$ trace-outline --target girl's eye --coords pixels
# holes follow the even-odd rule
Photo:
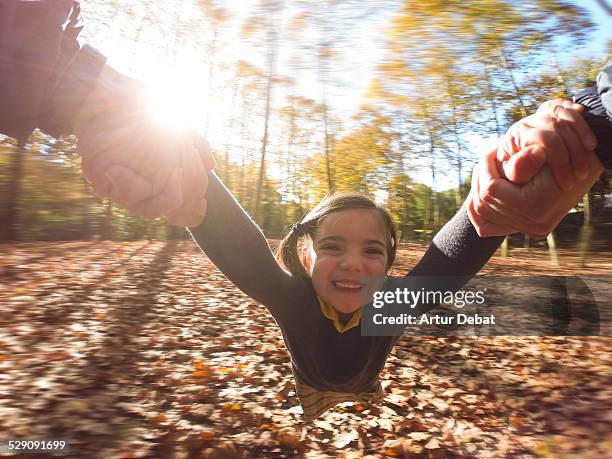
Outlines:
[[[325,245],[319,248],[322,250],[332,251],[336,251],[339,250],[339,246],[335,245]]]
[[[383,255],[383,251],[381,249],[377,248],[368,248],[366,251],[366,253],[371,254],[376,254]]]

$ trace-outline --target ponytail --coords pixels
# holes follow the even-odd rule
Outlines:
[[[310,231],[305,223],[300,223],[292,226],[291,230],[281,242],[275,254],[276,258],[282,267],[294,275],[300,275],[306,277],[311,277],[304,265],[304,258],[307,247],[299,246],[300,237],[307,236],[312,237]]]

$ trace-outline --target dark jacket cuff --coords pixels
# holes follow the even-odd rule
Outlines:
[[[84,102],[93,90],[106,62],[106,57],[89,45],[85,45],[77,53],[59,80],[55,88],[51,90],[42,105],[39,120],[38,127],[45,132],[55,137],[74,133],[73,123]]]
[[[583,116],[591,128],[597,139],[597,145],[595,152],[606,169],[612,168],[612,119],[609,118],[596,87],[592,87],[582,90],[573,97],[574,102],[582,104],[586,109]]]

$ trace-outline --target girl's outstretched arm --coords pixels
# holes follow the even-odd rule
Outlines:
[[[503,237],[480,237],[477,233],[468,216],[466,206],[470,198],[466,202],[453,218],[437,233],[424,255],[414,268],[401,278],[393,276],[388,279],[387,288],[392,291],[399,289],[408,289],[416,291],[423,289],[428,292],[454,292],[462,288],[489,260],[503,240]],[[418,310],[411,309],[412,313],[422,314],[438,306],[438,303],[422,302],[418,306]],[[405,305],[397,304],[403,309]]]
[[[277,320],[290,312],[290,306],[308,285],[305,280],[291,275],[282,269],[276,260],[264,235],[256,224],[240,205],[214,172],[209,172],[209,184],[206,198],[208,205],[204,221],[200,226],[188,229],[195,241],[217,267],[241,290],[255,300],[265,305]]]
[[[412,276],[450,276],[471,278],[489,261],[505,237],[480,237],[477,233],[468,216],[466,208],[467,200],[454,217],[437,233],[428,249],[420,261],[407,275]]]

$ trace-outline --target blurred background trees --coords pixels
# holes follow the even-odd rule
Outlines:
[[[407,1],[384,2],[327,0],[322,2],[269,0],[248,3],[193,0],[171,2],[82,0],[86,28],[83,36],[108,55],[115,66],[145,80],[160,67],[176,67],[196,82],[191,90],[200,106],[198,125],[211,141],[218,163],[217,173],[270,237],[280,237],[304,212],[330,191],[351,190],[368,194],[391,210],[403,240],[428,240],[456,212],[468,193],[470,176],[478,152],[520,118],[534,111],[540,103],[553,97],[565,97],[593,83],[600,67],[612,56],[612,39],[594,51],[584,45],[603,33],[594,20],[598,7],[562,0],[530,1]],[[37,131],[23,148],[0,136],[1,240],[127,239],[184,237],[184,230],[168,228],[163,221],[146,222],[96,197],[80,172],[74,137],[57,141]],[[611,247],[612,177],[608,172],[556,232],[560,245]],[[515,235],[511,242],[522,245],[521,235]]]

